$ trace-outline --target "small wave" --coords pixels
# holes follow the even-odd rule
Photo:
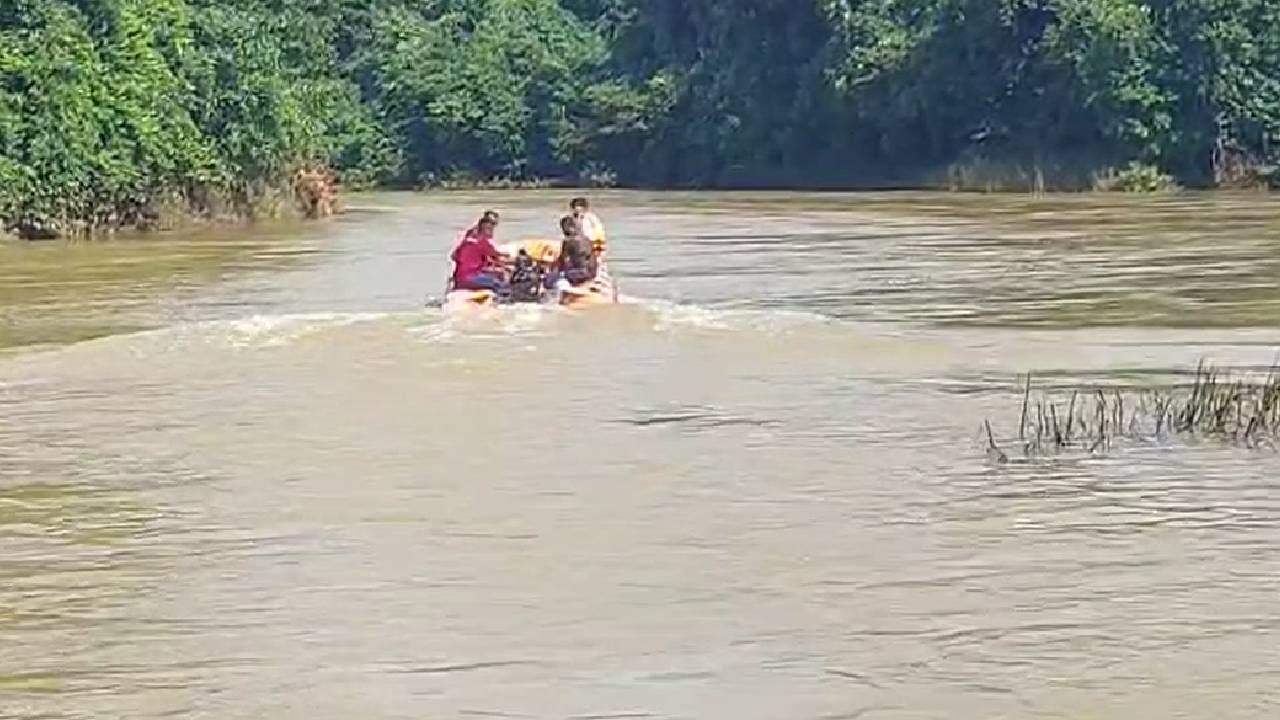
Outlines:
[[[305,336],[359,323],[377,321],[390,316],[383,313],[311,313],[287,315],[256,315],[240,319],[212,322],[205,329],[212,330],[215,338],[221,330],[222,337],[230,346],[243,348],[262,347],[277,347],[287,345]]]
[[[688,406],[665,409],[654,409],[639,411],[629,417],[622,418],[617,422],[639,428],[656,428],[670,426],[683,426],[699,430],[706,430],[737,426],[768,427],[778,425],[776,420],[735,415],[708,406]]]
[[[104,348],[124,348],[133,354],[172,350],[195,346],[214,346],[219,348],[240,350],[287,346],[305,337],[361,323],[381,321],[395,317],[396,313],[356,312],[318,312],[287,314],[255,314],[243,317],[182,322],[164,326],[105,336],[65,345],[55,345],[35,351],[30,351],[17,356],[29,362],[44,356],[98,351]]]
[[[448,344],[509,338],[536,338],[552,336],[572,322],[577,327],[607,328],[613,331],[634,331],[643,328],[659,333],[703,332],[784,335],[799,330],[827,326],[840,321],[817,313],[777,309],[759,309],[707,306],[621,295],[617,306],[576,309],[550,305],[524,305],[446,310],[435,308],[428,310],[424,321],[414,323],[404,330],[416,342],[431,344]]]
[[[306,337],[361,323],[379,321],[394,317],[392,313],[354,313],[320,312],[275,315],[259,314],[236,318],[184,322],[162,327],[100,338],[53,349],[48,352],[60,354],[75,350],[90,351],[103,347],[124,346],[134,353],[158,350],[165,351],[195,346],[213,346],[220,349],[247,350],[287,346]]]
[[[652,313],[655,319],[654,329],[661,332],[688,328],[719,331],[737,331],[746,330],[771,334],[784,333],[803,328],[829,325],[839,321],[819,313],[794,310],[716,307],[693,304],[684,304],[667,301],[649,301],[636,299],[634,303]]]
[[[105,347],[125,348],[129,353],[147,355],[200,347],[236,352],[284,348],[326,334],[368,324],[378,329],[420,344],[444,344],[512,338],[535,338],[551,336],[572,319],[595,319],[577,326],[591,327],[597,319],[603,327],[638,329],[634,321],[656,333],[698,332],[783,334],[807,328],[824,326],[841,322],[816,313],[788,310],[717,307],[627,296],[620,299],[618,307],[581,310],[552,306],[525,305],[483,309],[473,312],[450,312],[437,307],[397,312],[361,312],[257,313],[241,317],[176,323],[168,326],[107,337],[49,350],[62,355],[74,347],[90,353]]]
[[[430,343],[444,343],[466,339],[482,339],[500,337],[536,336],[544,331],[549,321],[568,311],[560,307],[537,305],[514,305],[510,306],[478,308],[456,311],[429,309],[426,314],[427,323],[416,323],[407,330],[408,334],[418,340]]]
[[[392,317],[387,313],[343,313],[325,312],[275,315],[257,314],[241,318],[188,323],[143,333],[154,338],[209,343],[239,349],[249,349],[286,346],[304,337],[359,323],[377,321]]]

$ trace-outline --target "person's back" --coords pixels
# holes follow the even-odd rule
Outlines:
[[[582,232],[574,218],[566,216],[561,223],[563,237],[559,261],[559,269],[562,277],[571,283],[577,285],[589,282],[594,279],[597,273],[597,263],[592,241]]]

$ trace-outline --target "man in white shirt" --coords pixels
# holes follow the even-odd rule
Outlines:
[[[607,240],[604,226],[598,217],[590,209],[589,201],[584,197],[576,197],[571,200],[570,209],[573,216],[577,221],[582,233],[591,241],[595,255],[603,255],[607,246]]]

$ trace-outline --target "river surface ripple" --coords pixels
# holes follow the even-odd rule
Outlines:
[[[1280,344],[1280,212],[1267,196],[1176,195],[1166,198],[604,193],[595,199],[611,231],[613,269],[628,303],[582,312],[527,308],[459,318],[424,305],[441,290],[452,235],[488,205],[502,208],[506,239],[551,233],[564,193],[362,195],[333,223],[201,231],[87,244],[0,244],[0,718],[418,719],[423,718],[1260,718],[1280,715],[1280,456],[1208,443],[1121,446],[1108,455],[994,465],[984,456],[983,418],[1007,430],[1018,413],[1022,372],[1065,386],[1103,382],[1162,383],[1205,357],[1225,366],[1269,367]]]

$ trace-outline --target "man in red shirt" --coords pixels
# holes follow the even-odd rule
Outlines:
[[[453,278],[454,287],[460,289],[502,291],[506,285],[502,270],[503,256],[492,243],[498,222],[498,212],[486,211],[475,227],[466,230],[460,237],[458,244],[451,256],[455,266]]]

